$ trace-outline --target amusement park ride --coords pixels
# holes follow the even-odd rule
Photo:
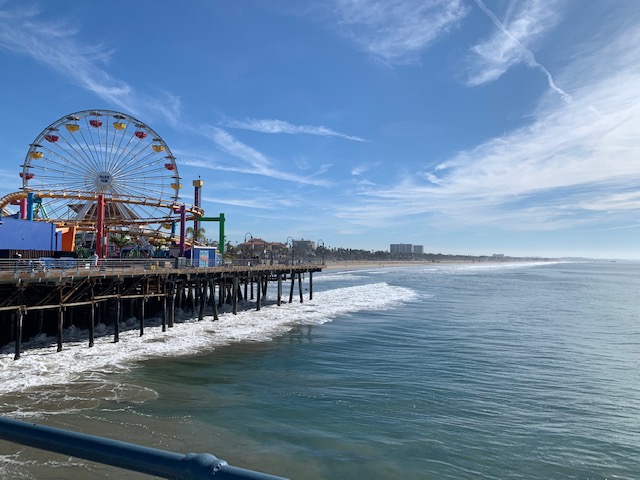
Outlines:
[[[44,129],[30,146],[20,173],[22,184],[21,190],[0,198],[0,211],[10,204],[20,206],[19,219],[53,223],[63,232],[63,247],[73,245],[76,233],[89,232],[95,234],[96,252],[99,257],[106,257],[109,234],[124,234],[149,239],[160,239],[180,246],[180,255],[184,255],[186,240],[186,223],[193,220],[195,232],[199,221],[218,221],[220,225],[220,253],[224,253],[224,213],[217,217],[203,217],[204,211],[200,206],[200,190],[203,184],[201,180],[194,181],[195,193],[194,206],[179,201],[179,192],[182,187],[175,158],[166,143],[152,128],[130,115],[110,110],[86,110],[64,116]],[[179,224],[179,234],[175,233]]]

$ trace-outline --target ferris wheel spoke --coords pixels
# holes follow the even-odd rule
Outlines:
[[[128,195],[140,197],[146,197],[152,199],[157,199],[161,196],[161,192],[155,189],[152,189],[138,186],[134,186],[128,187],[126,191],[114,188],[114,192],[120,195]]]
[[[54,175],[59,174],[68,176],[70,180],[87,174],[77,167],[72,164],[59,162],[50,162],[46,166],[36,167],[43,173],[47,173],[47,171],[49,175]]]
[[[52,189],[52,183],[59,183],[65,185],[77,185],[79,186],[86,185],[86,183],[82,177],[74,177],[69,175],[67,171],[51,168],[40,173],[36,173],[36,178],[46,177],[46,183],[40,182],[40,188]]]
[[[105,170],[110,171],[115,158],[117,157],[119,152],[121,152],[121,145],[123,141],[128,135],[129,124],[125,122],[126,118],[124,115],[118,114],[110,115],[107,126],[105,142],[108,146],[108,154],[105,160]]]
[[[66,136],[63,138],[66,143],[77,156],[78,159],[82,158],[83,160],[82,164],[85,166],[89,166],[90,165],[97,169],[99,166],[91,151],[87,146],[87,143],[81,130],[80,132],[78,136],[74,133],[70,133],[70,137],[73,143],[68,140]],[[81,144],[79,138],[83,139]]]
[[[143,151],[147,143],[135,136],[135,131],[127,142],[125,146],[120,150],[118,154],[114,159],[113,168],[117,168],[117,166],[123,162],[125,162],[132,157],[136,157],[140,151]]]
[[[137,167],[134,165],[129,166],[127,169],[122,169],[114,172],[114,177],[119,178],[145,178],[150,177],[156,175],[162,175],[162,173],[166,172],[166,169],[160,168],[156,165],[142,164],[141,166],[140,163]],[[163,177],[167,178],[166,173]]]
[[[116,146],[116,139],[118,136],[118,130],[114,128],[114,132],[112,144],[111,146],[112,154],[109,159],[106,170],[108,171],[112,171],[114,166],[117,164],[118,159],[122,154],[124,150],[123,143],[127,139],[127,143],[131,142],[131,138],[136,138],[128,131],[131,127],[130,123],[126,123],[121,135],[119,137],[118,143]],[[117,119],[117,121],[121,120],[125,119]]]
[[[61,161],[66,163],[79,169],[79,164],[82,160],[82,156],[77,154],[79,153],[73,150],[69,151],[65,149],[59,144],[57,144],[56,147],[50,148],[48,146],[42,149],[47,152],[48,161],[52,161],[54,156],[57,161]],[[67,141],[64,138],[63,141]]]
[[[90,125],[92,121],[98,122],[102,122],[101,117],[93,115],[91,111],[90,114],[83,117],[83,120],[86,126],[86,130],[81,130],[84,138],[84,133],[85,131],[90,140],[87,144],[87,149],[92,153],[97,165],[98,170],[101,170],[101,162],[103,154],[101,156],[102,148],[99,132],[100,128],[99,126]]]
[[[149,152],[145,149],[140,149],[140,150],[130,155],[123,159],[114,170],[114,172],[119,172],[123,170],[128,171],[133,170],[140,170],[140,162],[145,162],[148,158],[157,154],[152,151]]]
[[[89,141],[85,138],[85,134],[83,129],[81,129],[71,135],[71,137],[77,146],[74,150],[83,152],[85,160],[84,164],[87,166],[91,165],[95,168],[98,168],[98,163],[91,148],[89,146]]]

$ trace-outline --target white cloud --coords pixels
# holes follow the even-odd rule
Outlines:
[[[266,202],[265,202],[263,198],[258,198],[255,195],[251,196],[247,196],[244,198],[220,197],[204,197],[203,201],[214,203],[220,205],[228,205],[254,209],[267,210],[271,209],[274,206]]]
[[[379,58],[387,64],[396,65],[419,63],[419,56],[428,46],[457,25],[466,14],[468,10],[461,0],[335,0],[335,11],[339,18],[339,27],[343,35],[350,39],[364,51]]]
[[[343,134],[323,126],[317,126],[301,125],[297,126],[285,121],[272,119],[248,119],[244,121],[229,121],[224,125],[230,128],[234,128],[266,133],[306,134],[324,136],[335,136],[355,141],[364,142],[365,140],[359,137]]]
[[[628,211],[640,209],[640,197],[634,193],[640,183],[640,144],[637,133],[640,126],[640,98],[637,93],[640,82],[640,65],[636,60],[640,55],[640,27],[634,27],[614,38],[605,38],[606,48],[575,52],[576,62],[561,73],[561,78],[572,79],[573,98],[571,102],[548,102],[549,93],[543,98],[529,125],[457,154],[419,175],[408,175],[397,185],[369,188],[357,203],[345,207],[339,214],[356,222],[383,224],[397,219],[399,211],[407,217],[413,215],[429,215],[430,221],[445,218],[460,225],[481,224],[514,229],[555,229],[595,222],[608,223],[613,221],[630,222]]]
[[[214,170],[259,175],[267,177],[305,185],[329,186],[332,182],[316,177],[326,171],[327,165],[321,165],[319,170],[311,174],[305,176],[278,169],[268,157],[248,145],[241,142],[224,130],[217,127],[204,127],[204,131],[208,132],[207,137],[211,139],[221,151],[233,157],[233,161],[225,163],[220,161],[213,163],[207,159],[200,159],[196,156],[189,154],[185,154],[186,159],[180,162],[186,166],[203,168]]]
[[[610,212],[620,210],[636,210],[640,209],[640,192],[627,192],[601,196],[591,199],[586,200],[577,205],[578,208],[597,211],[606,211]]]
[[[258,172],[265,172],[269,169],[270,162],[264,155],[252,148],[240,142],[227,132],[219,128],[212,128],[212,138],[219,148],[235,157],[239,158],[247,162]]]
[[[134,115],[138,115],[142,113],[159,115],[172,124],[177,124],[180,117],[180,101],[178,97],[167,92],[160,91],[154,96],[138,91],[127,83],[110,75],[102,66],[108,63],[114,52],[105,46],[98,44],[93,45],[77,39],[78,30],[67,22],[48,19],[44,21],[39,18],[40,12],[34,8],[28,8],[0,11],[0,48],[22,55],[26,55],[56,71],[80,87]]]
[[[357,166],[352,169],[351,174],[354,176],[360,176],[367,171],[370,167],[370,165],[366,164],[362,164]]]

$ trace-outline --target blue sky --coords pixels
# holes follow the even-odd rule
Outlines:
[[[183,182],[182,201],[193,203],[191,180],[200,176],[205,182],[203,206],[207,215],[226,214],[228,240],[241,243],[247,233],[272,241],[285,241],[288,236],[322,241],[328,246],[387,250],[390,243],[421,243],[429,253],[490,254],[640,258],[640,6],[636,0],[436,0],[214,1],[210,0],[113,2],[0,0],[0,195],[20,189],[19,172],[29,145],[46,126],[73,112],[94,109],[114,109],[138,117],[159,133],[174,153]],[[210,225],[206,235],[215,238],[217,226]]]

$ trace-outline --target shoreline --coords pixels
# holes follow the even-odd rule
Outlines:
[[[559,261],[555,259],[520,259],[498,260],[492,259],[490,260],[476,260],[414,261],[366,261],[333,261],[327,262],[323,267],[323,271],[347,270],[354,269],[376,269],[400,267],[425,266],[448,265],[477,264],[489,265],[529,263],[533,262],[538,263],[550,263]]]
[[[414,262],[406,261],[384,261],[380,262],[364,261],[345,261],[341,262],[337,261],[332,261],[325,264],[323,268],[324,271],[331,271],[347,269],[374,269],[394,267],[415,266],[431,264],[431,262],[422,262],[418,261]]]

